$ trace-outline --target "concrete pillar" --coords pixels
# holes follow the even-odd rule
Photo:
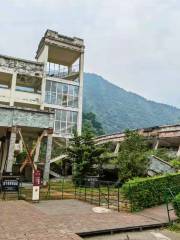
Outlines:
[[[180,144],[177,152],[176,155],[178,157],[180,157]]]
[[[39,62],[43,62],[44,64],[44,69],[42,81],[41,86],[41,102],[40,109],[43,110],[44,110],[45,95],[46,79],[47,61],[48,63],[48,53],[49,49],[47,45],[45,46],[44,46],[43,50],[40,55],[37,60]]]
[[[79,81],[79,97],[78,95],[79,99],[78,97],[79,109],[77,123],[77,131],[79,135],[81,135],[82,125],[82,110],[83,94],[83,79],[84,63],[84,54],[82,51],[80,58],[79,66],[80,64],[80,66],[79,70],[80,68]]]
[[[5,139],[5,141],[3,145],[3,153],[1,166],[0,173],[1,174],[4,172],[5,168],[6,161],[8,152],[8,139]]]
[[[156,139],[156,140],[153,145],[153,149],[156,150],[158,149],[159,143],[159,139]]]
[[[120,143],[118,142],[115,149],[114,154],[118,154],[120,146]]]
[[[10,106],[14,106],[15,95],[16,85],[17,74],[18,73],[14,72],[12,78],[11,88],[10,97]]]
[[[71,74],[72,72],[72,65],[68,66],[68,74]]]
[[[23,150],[23,143],[21,138],[19,141],[19,147],[21,153]]]
[[[47,137],[47,141],[46,156],[44,169],[43,178],[43,185],[46,185],[49,180],[50,166],[51,155],[52,147],[52,133],[48,133]]]
[[[14,152],[15,148],[16,136],[16,127],[12,127],[11,132],[10,139],[9,148],[7,162],[6,172],[12,172],[12,168],[14,159]]]
[[[41,145],[41,141],[38,141],[35,152],[34,159],[34,163],[37,163],[39,158],[40,149]]]
[[[0,141],[0,168],[1,170],[2,158],[2,153],[3,143],[4,142]]]

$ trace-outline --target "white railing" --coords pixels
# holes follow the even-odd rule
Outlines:
[[[0,88],[0,101],[3,102],[9,102],[10,100],[10,89],[8,89]]]
[[[42,94],[32,93],[17,91],[15,91],[15,102],[22,103],[37,105],[40,105],[41,95]]]
[[[60,66],[59,69],[51,67],[47,67],[46,74],[47,76],[60,78],[64,78],[71,75],[79,72],[79,65],[75,65],[73,66],[72,67],[70,72],[69,72],[67,67],[64,67]]]

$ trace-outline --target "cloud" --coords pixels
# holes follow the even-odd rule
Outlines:
[[[180,2],[176,0],[85,0],[33,0],[29,1],[19,0],[6,0],[1,3],[0,28],[1,33],[0,44],[0,53],[33,59],[38,43],[44,32],[47,28],[51,28],[63,34],[73,36],[75,35],[85,39],[86,49],[85,70],[91,72],[95,72],[103,76],[119,86],[142,95],[150,99],[172,104],[180,107],[180,96],[179,92],[180,84],[180,49],[179,45],[180,39]]]

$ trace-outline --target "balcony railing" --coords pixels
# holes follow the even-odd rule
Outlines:
[[[73,67],[72,65],[71,72],[70,70],[69,72],[67,67],[59,67],[59,69],[58,69],[54,67],[54,68],[52,67],[47,69],[46,74],[48,76],[53,77],[62,78],[62,79],[75,74],[79,72],[79,65],[74,65]]]
[[[15,91],[15,102],[22,103],[30,104],[31,106],[31,104],[36,105],[40,105],[41,95],[42,94],[32,93],[17,91]]]
[[[10,89],[0,88],[0,102],[9,102],[10,100]]]
[[[43,74],[44,65],[41,63],[39,63],[31,61],[15,58],[1,55],[0,55],[0,68],[7,70],[12,69],[17,72],[20,73],[25,74],[29,74],[39,76],[41,77]]]

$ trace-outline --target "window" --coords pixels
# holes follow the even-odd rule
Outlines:
[[[58,133],[65,136],[66,135],[72,135],[75,128],[76,130],[77,126],[77,112],[61,110],[57,110],[56,108],[55,113],[55,121],[54,125],[55,133]]]
[[[45,102],[49,104],[52,104],[67,107],[77,108],[78,106],[78,101],[79,87],[74,85],[66,84],[61,83],[48,80],[46,82],[46,91]]]

